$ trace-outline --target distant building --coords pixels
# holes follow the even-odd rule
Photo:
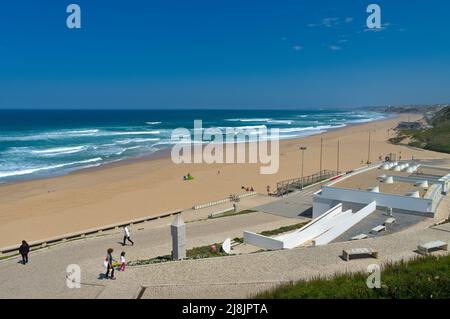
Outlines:
[[[422,127],[422,123],[420,122],[400,122],[398,126],[399,129],[420,129]]]

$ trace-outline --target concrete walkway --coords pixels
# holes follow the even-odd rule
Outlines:
[[[140,292],[143,298],[245,298],[273,287],[283,282],[302,279],[308,279],[319,276],[330,276],[338,272],[366,271],[368,264],[381,264],[391,261],[414,258],[419,255],[415,252],[417,245],[433,240],[450,241],[450,223],[439,227],[404,232],[388,236],[357,242],[348,242],[313,248],[301,248],[292,250],[278,251],[192,261],[174,262],[163,264],[139,267],[132,269],[121,275],[119,281],[108,284],[98,297],[103,298],[136,298]],[[346,262],[340,258],[343,249],[366,247],[377,249],[380,254],[379,259],[363,259]]]
[[[0,261],[0,298],[52,298],[56,297],[67,298],[95,298],[104,287],[106,281],[99,279],[99,275],[104,272],[103,261],[108,247],[115,249],[114,256],[118,259],[121,251],[126,251],[127,260],[133,260],[153,257],[170,254],[171,250],[171,242],[169,226],[173,219],[166,218],[130,227],[132,238],[136,244],[132,246],[122,246],[123,232],[119,230],[101,234],[100,236],[82,239],[52,246],[32,252],[30,256],[30,262],[25,266],[19,263],[19,256],[6,260]],[[242,237],[242,230],[247,229],[257,232],[274,229],[284,226],[298,223],[299,219],[287,219],[262,213],[255,213],[205,220],[209,212],[208,210],[184,212],[182,217],[189,221],[201,219],[199,221],[187,223],[187,249],[223,241],[227,238]],[[65,280],[66,267],[71,264],[78,264],[82,270],[82,281],[86,283],[82,289],[67,289]]]
[[[430,228],[433,220],[427,220],[399,233],[360,241],[337,243],[320,247],[257,253],[225,257],[181,261],[137,267],[128,267],[124,273],[117,273],[117,281],[103,280],[98,276],[104,271],[102,264],[107,247],[114,248],[116,258],[122,249],[127,252],[128,260],[167,254],[170,250],[169,224],[172,220],[162,219],[157,221],[139,225],[131,229],[136,246],[121,247],[122,233],[117,231],[98,237],[70,242],[33,252],[30,257],[30,263],[25,266],[18,263],[18,258],[0,261],[0,298],[134,298],[138,297],[145,298],[244,298],[287,281],[330,275],[339,272],[365,270],[368,264],[408,259],[418,256],[415,250],[419,244],[433,240],[442,240],[450,243],[450,224]],[[258,232],[279,227],[283,225],[299,223],[299,219],[287,219],[276,215],[261,213],[253,213],[244,215],[187,223],[188,247],[200,246],[222,241],[228,237],[242,236],[242,229]],[[373,248],[379,251],[379,259],[365,259],[346,262],[339,257],[344,249],[361,247]],[[74,263],[80,265],[82,272],[82,286],[79,290],[66,288],[66,266]],[[450,196],[446,196],[439,208],[439,216],[448,216]],[[201,219],[207,212],[191,211],[185,215],[187,220]]]

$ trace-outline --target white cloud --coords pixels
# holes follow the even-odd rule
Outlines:
[[[293,50],[295,51],[299,51],[303,50],[303,47],[299,45],[295,45],[294,47],[293,45]]]
[[[342,50],[342,47],[335,45],[330,45],[329,48],[331,51],[338,51]]]
[[[350,23],[354,21],[354,18],[352,17],[348,17],[345,19],[345,23]]]
[[[327,17],[322,20],[322,25],[326,27],[333,27],[331,26],[335,25],[339,24],[339,19],[337,18],[333,18]]]
[[[340,24],[340,22],[339,18],[331,17],[327,17],[323,19],[322,20],[320,23],[313,23],[307,24],[307,27],[322,27],[320,26],[327,27],[332,27],[336,25]]]
[[[383,23],[381,26],[381,28],[375,28],[371,29],[366,27],[363,31],[364,32],[380,32],[389,28],[389,27],[394,25],[394,24],[387,22],[388,23]]]

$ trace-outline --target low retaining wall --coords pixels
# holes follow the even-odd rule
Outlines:
[[[230,198],[225,198],[227,199],[223,199],[206,203],[201,204],[193,206],[192,209],[196,210],[205,208],[221,204],[228,202],[232,201],[231,200]],[[256,192],[249,192],[238,195],[237,194],[237,198],[239,198],[239,199],[255,195],[258,193]]]
[[[62,242],[73,239],[85,237],[93,234],[100,233],[104,231],[111,230],[123,227],[154,220],[180,214],[183,210],[177,210],[157,215],[148,216],[127,221],[89,229],[77,232],[70,233],[63,235],[45,239],[31,242],[29,244],[31,250],[42,248],[55,243]],[[17,252],[21,244],[0,248],[0,255],[5,255],[13,252]]]
[[[269,237],[258,234],[252,232],[244,231],[244,241],[246,244],[250,244],[255,246],[258,247],[270,250],[279,250],[284,248],[284,244],[282,240],[278,240],[274,238]]]
[[[235,210],[234,207],[230,207],[230,208],[225,209],[215,212],[212,213],[207,216],[210,218],[211,218],[221,215],[225,213],[231,212]]]

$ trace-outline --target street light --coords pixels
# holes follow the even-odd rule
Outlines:
[[[303,147],[300,147],[301,152],[302,151],[301,168],[301,188],[303,189],[304,184],[303,171],[304,155],[304,151],[307,150],[307,147],[301,146]]]

